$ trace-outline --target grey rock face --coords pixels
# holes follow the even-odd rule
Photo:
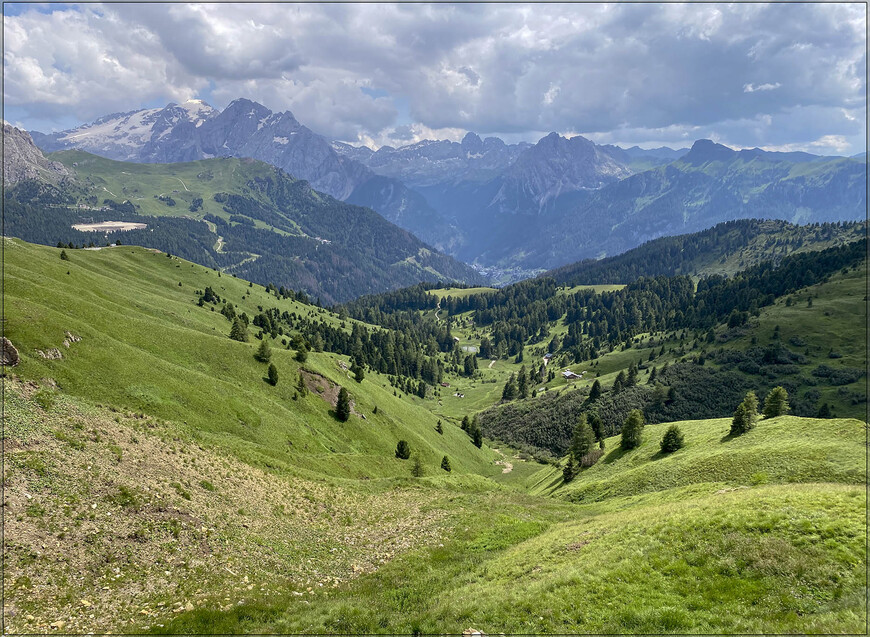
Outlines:
[[[3,171],[6,188],[21,181],[29,179],[39,179],[54,184],[58,183],[62,178],[69,176],[69,172],[62,164],[46,159],[29,134],[4,122],[3,129],[3,140],[4,162]]]

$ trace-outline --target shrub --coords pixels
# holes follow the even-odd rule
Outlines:
[[[684,445],[684,436],[677,425],[672,425],[667,430],[660,443],[660,448],[662,453],[671,453],[683,447]]]
[[[444,456],[441,462],[441,469],[447,472],[451,472],[452,470],[448,456]]]
[[[410,456],[410,447],[406,440],[403,440],[398,441],[395,453],[395,457],[399,459],[408,459]]]

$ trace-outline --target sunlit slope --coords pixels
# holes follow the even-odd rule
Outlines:
[[[300,365],[278,339],[271,341],[280,382],[274,387],[265,382],[266,366],[253,358],[257,340],[242,344],[228,338],[230,323],[218,312],[196,306],[197,295],[208,286],[250,316],[257,315],[259,305],[304,314],[326,311],[269,295],[265,289],[164,254],[136,247],[121,247],[96,251],[69,251],[69,261],[60,260],[60,250],[7,239],[5,292],[7,321],[6,332],[21,354],[21,365],[14,370],[24,378],[55,380],[61,391],[187,425],[196,437],[225,444],[242,458],[267,465],[357,478],[409,474],[408,462],[393,457],[397,441],[404,438],[430,469],[437,469],[446,454],[455,471],[482,471],[490,465],[492,453],[474,447],[465,433],[448,424],[440,436],[435,430],[437,419],[422,408],[394,397],[386,379],[372,372],[359,384],[339,364],[341,356],[312,352],[303,367],[324,379],[314,383],[328,394],[342,384],[349,390],[356,414],[343,424],[333,417],[331,405],[313,392],[294,400]],[[66,331],[82,339],[65,347]],[[44,358],[37,349],[52,357],[55,348],[61,359]]]

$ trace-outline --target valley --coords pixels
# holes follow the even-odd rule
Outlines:
[[[521,361],[500,338],[537,313],[537,304],[630,294],[632,285],[558,286],[543,279],[504,289],[419,286],[326,309],[312,305],[301,295],[255,284],[155,250],[124,245],[93,251],[52,248],[6,238],[4,294],[11,306],[5,332],[21,356],[18,366],[6,369],[7,627],[14,631],[439,633],[472,628],[486,632],[856,632],[866,620],[862,583],[866,558],[863,376],[841,385],[824,379],[866,365],[853,318],[863,307],[864,262],[843,245],[781,259],[812,259],[821,281],[778,296],[736,329],[722,323],[700,333],[684,328],[640,332],[599,348],[593,360],[572,361],[572,352],[548,344],[572,333],[564,315],[547,322],[549,337],[523,344]],[[762,420],[743,437],[729,436],[730,414],[748,386],[762,392],[773,380],[728,366],[733,355],[776,340],[807,357],[789,394],[795,414]],[[565,482],[565,448],[595,380],[603,385],[598,411],[605,426],[602,458]],[[661,381],[681,392],[658,425],[651,410],[639,448],[626,452],[619,445],[620,409],[610,414],[606,405],[656,398],[648,376],[655,367]],[[400,331],[425,344],[416,367],[397,353],[394,372],[370,339]],[[505,383],[537,368],[553,348],[542,382],[529,383],[527,397],[503,398]],[[565,427],[541,438],[510,421],[516,409]],[[519,292],[526,297],[507,332],[484,319]],[[720,394],[721,403],[684,393],[693,368],[713,374],[703,388]],[[686,436],[682,450],[660,454],[658,440],[674,419]],[[640,359],[638,384],[617,392],[611,385]],[[343,422],[334,400],[341,386],[350,394],[350,416]],[[229,338],[242,314],[248,317],[248,343]],[[739,389],[731,393],[710,383],[726,372]],[[703,401],[725,413],[674,418],[682,410],[701,415]],[[559,370],[589,371],[582,380],[565,381]],[[410,446],[410,459],[396,458],[399,440]],[[269,364],[257,360],[260,343],[268,343]],[[267,365],[275,365],[277,384],[268,380]],[[823,402],[830,413],[815,419]],[[803,372],[830,369],[826,377]]]

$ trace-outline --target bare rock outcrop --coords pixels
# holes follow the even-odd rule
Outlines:
[[[5,337],[0,337],[0,365],[5,366],[12,367],[17,366],[20,360],[19,355],[17,350],[9,339]]]

